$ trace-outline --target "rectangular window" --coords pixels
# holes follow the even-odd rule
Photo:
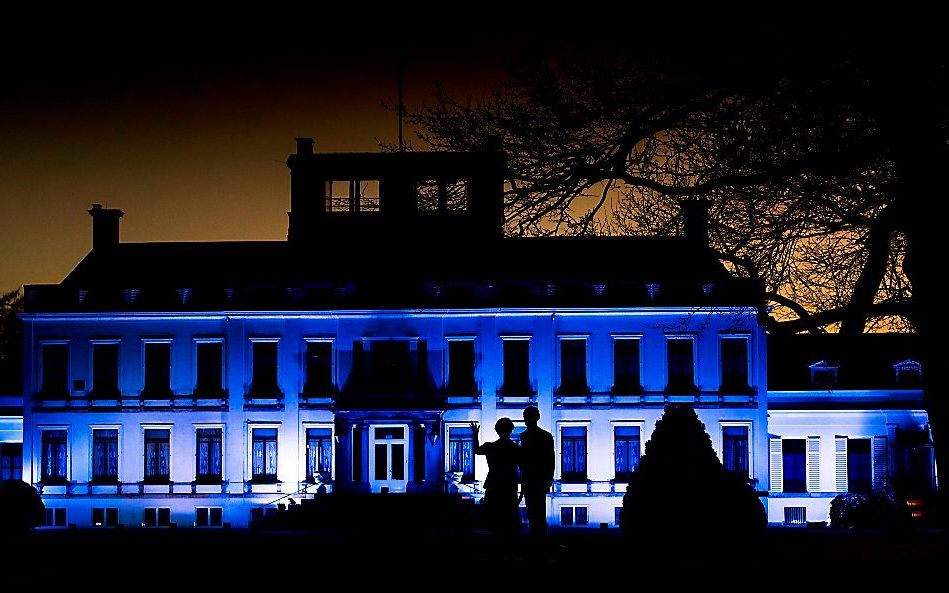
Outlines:
[[[560,384],[559,393],[588,393],[588,389],[586,377],[586,340],[581,338],[561,338],[560,343]]]
[[[327,211],[334,212],[378,212],[380,208],[380,180],[334,180],[327,182]]]
[[[253,367],[251,391],[253,395],[268,397],[272,397],[280,395],[277,379],[277,342],[269,341],[253,341],[252,363]]]
[[[468,184],[466,179],[428,179],[416,183],[417,208],[420,213],[433,213],[464,212],[468,206]]]
[[[57,508],[45,507],[45,526],[50,527],[67,527],[67,516],[65,508]]]
[[[119,343],[95,343],[92,350],[93,364],[92,389],[90,395],[94,397],[109,399],[116,399],[120,397],[118,384],[119,348]]]
[[[143,520],[143,527],[168,527],[171,525],[170,518],[170,508],[164,507],[155,508],[151,507],[144,509]]]
[[[748,372],[748,339],[743,337],[730,337],[721,339],[721,391],[745,392],[749,387]]]
[[[503,344],[503,379],[502,394],[507,395],[517,396],[532,395],[532,390],[530,380],[530,365],[529,361],[530,349],[530,341],[526,339],[504,339]]]
[[[22,480],[22,468],[23,456],[22,443],[0,443],[0,482],[8,480]]]
[[[216,484],[221,482],[223,478],[222,464],[223,448],[223,428],[197,428],[196,433],[196,482],[204,484]]]
[[[170,429],[144,429],[144,478],[146,483],[166,483],[170,481]]]
[[[725,426],[722,430],[723,445],[722,449],[723,455],[723,464],[726,470],[736,473],[745,478],[749,478],[749,431],[747,426]]]
[[[170,378],[171,374],[171,344],[166,342],[145,342],[144,347],[145,373],[145,383],[142,395],[157,398],[167,398],[171,396]]]
[[[806,492],[806,443],[805,439],[783,439],[782,444],[783,478],[783,491],[791,493],[801,493]]]
[[[195,527],[223,527],[223,511],[221,507],[197,507],[196,512]]]
[[[252,480],[257,483],[277,483],[277,436],[278,432],[276,428],[253,428],[252,433]]]
[[[197,342],[196,347],[196,377],[195,394],[205,396],[223,396],[223,342]]]
[[[321,476],[324,480],[329,479],[332,473],[332,430],[328,428],[306,428],[306,434],[307,442],[306,447],[307,481],[315,482],[317,477]]]
[[[847,438],[847,456],[848,492],[866,493],[872,491],[872,452],[871,439],[866,438],[851,439]]]
[[[587,481],[587,428],[583,426],[566,426],[561,428],[561,481],[574,483]]]
[[[448,340],[448,392],[453,395],[473,395],[477,393],[477,386],[475,380],[475,357],[474,340]]]
[[[806,525],[806,507],[785,507],[784,512],[784,525]]]
[[[118,526],[118,508],[92,508],[92,525],[95,527],[114,527]]]
[[[118,429],[93,429],[92,469],[92,482],[101,484],[118,483]]]
[[[617,526],[621,526],[622,514],[623,509],[620,505],[614,508],[614,524]]]
[[[689,338],[669,338],[667,342],[668,370],[668,391],[674,393],[688,393],[695,392],[693,340]]]
[[[67,480],[67,430],[43,430],[41,437],[42,457],[41,480],[44,484],[64,484]]]
[[[44,397],[53,398],[64,398],[68,396],[68,344],[43,344],[42,349],[42,362],[41,392]]]
[[[449,427],[448,460],[448,471],[454,473],[460,473],[462,483],[469,483],[474,481],[474,449],[473,430],[469,427]]]
[[[612,392],[617,393],[637,393],[641,391],[640,366],[640,339],[628,338],[615,338],[613,344],[614,379]]]
[[[303,393],[310,396],[325,395],[334,392],[333,369],[333,343],[329,341],[310,341],[306,343],[305,379]]]
[[[579,506],[565,506],[561,508],[561,525],[566,526],[583,526],[588,525],[588,511],[587,507]]]
[[[614,426],[614,433],[615,481],[619,483],[628,483],[630,477],[638,466],[640,454],[640,428],[636,426]]]

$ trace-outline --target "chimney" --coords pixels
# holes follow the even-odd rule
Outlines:
[[[686,240],[705,247],[709,246],[709,237],[708,214],[710,203],[707,199],[698,199],[683,202],[681,206],[681,210],[683,225],[683,236]]]
[[[93,219],[93,250],[102,251],[116,247],[119,243],[119,220],[124,214],[121,210],[103,208],[101,204],[95,203],[88,212]]]
[[[313,138],[296,138],[296,154],[301,155],[312,155],[314,152],[314,147],[315,143]]]

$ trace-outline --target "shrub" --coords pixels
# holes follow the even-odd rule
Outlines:
[[[872,492],[870,493],[850,493],[838,495],[831,503],[830,510],[830,517],[831,527],[836,529],[895,528],[905,525],[909,519],[908,512],[897,501],[892,495],[886,492]]]
[[[39,495],[33,487],[23,481],[15,480],[8,480],[0,483],[0,533],[8,534],[25,532],[32,528],[43,524],[45,517],[45,507]]]

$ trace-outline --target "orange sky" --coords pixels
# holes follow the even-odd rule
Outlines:
[[[355,52],[341,50],[336,43],[279,48],[263,56],[249,52],[221,57],[208,50],[207,40],[170,57],[145,51],[118,59],[110,52],[85,49],[72,59],[31,62],[16,72],[17,62],[6,53],[0,64],[15,74],[0,82],[0,223],[3,249],[0,259],[0,292],[30,283],[59,282],[89,250],[92,223],[86,211],[94,201],[125,210],[121,231],[122,241],[237,240],[278,240],[286,237],[290,182],[284,162],[298,136],[315,136],[318,151],[377,150],[377,139],[393,142],[397,137],[396,116],[380,107],[380,101],[396,97],[395,52],[381,43]],[[452,92],[478,95],[504,72],[502,53],[483,41],[468,43],[466,39],[440,48],[412,47],[405,50],[406,103],[410,107],[421,105],[439,82]],[[286,59],[285,52],[299,52],[295,59]]]

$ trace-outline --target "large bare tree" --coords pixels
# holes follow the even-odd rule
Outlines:
[[[711,239],[721,258],[735,273],[764,279],[772,309],[769,331],[858,333],[877,330],[919,331],[924,341],[946,335],[939,297],[943,171],[948,164],[946,55],[935,26],[900,32],[879,24],[859,31],[770,29],[747,35],[735,27],[684,41],[680,32],[630,37],[622,42],[560,46],[513,71],[510,80],[479,101],[461,100],[438,92],[427,106],[409,115],[423,142],[437,149],[466,150],[480,148],[489,136],[500,136],[510,167],[506,207],[508,232],[515,234],[667,233],[676,230],[679,201],[702,198],[711,201]],[[946,466],[939,444],[946,408],[937,396],[946,382],[932,350],[925,361],[928,375],[927,403],[937,443],[937,458]]]

